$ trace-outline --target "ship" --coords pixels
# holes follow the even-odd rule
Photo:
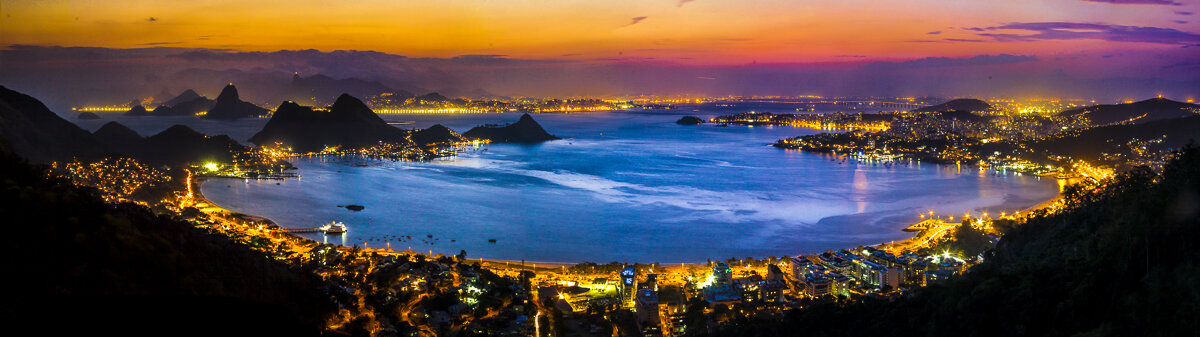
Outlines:
[[[342,222],[333,221],[318,228],[320,231],[327,235],[339,235],[345,233],[348,229]]]

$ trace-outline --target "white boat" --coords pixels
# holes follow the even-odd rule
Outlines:
[[[318,228],[320,231],[328,235],[339,235],[344,233],[349,230],[342,222],[333,221]]]

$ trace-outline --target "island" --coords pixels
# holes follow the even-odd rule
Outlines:
[[[519,120],[515,123],[503,126],[495,125],[484,125],[473,128],[462,135],[466,138],[471,139],[487,140],[491,142],[504,143],[538,143],[553,140],[562,139],[549,133],[527,113],[521,116]]]
[[[698,117],[694,116],[684,116],[675,122],[676,124],[683,125],[696,125],[704,123],[704,120]]]

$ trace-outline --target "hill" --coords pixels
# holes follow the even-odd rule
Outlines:
[[[415,100],[416,100],[422,103],[436,103],[450,101],[450,99],[436,92],[432,92],[427,94],[416,97]]]
[[[143,138],[133,130],[115,121],[105,124],[93,134],[97,142],[102,145],[109,155],[133,157],[146,162],[161,164],[194,164],[209,161],[227,162],[232,159],[234,153],[244,151],[246,148],[226,135],[208,136],[182,125],[175,125],[157,134]]]
[[[696,125],[704,123],[704,120],[698,117],[694,116],[685,116],[676,121],[676,124],[683,125]]]
[[[1144,168],[1120,174],[1115,180],[1091,192],[1074,186],[1063,193],[1067,207],[1060,213],[1036,215],[1004,236],[994,250],[985,253],[985,261],[960,277],[913,292],[910,296],[890,300],[869,298],[847,303],[826,303],[792,311],[782,323],[762,321],[736,323],[730,328],[716,330],[715,335],[790,336],[801,330],[807,336],[1173,336],[1193,335],[1200,330],[1200,322],[1191,318],[1200,316],[1200,294],[1194,286],[1200,278],[1200,251],[1195,248],[1200,239],[1200,163],[1200,148],[1190,147],[1181,151],[1158,175]]]
[[[429,128],[415,131],[410,134],[410,138],[417,146],[425,146],[438,144],[457,143],[465,141],[465,138],[452,130],[439,124],[435,124]]]
[[[978,99],[964,98],[960,99],[955,99],[941,104],[924,107],[912,110],[916,112],[938,112],[955,110],[960,111],[986,111],[992,109],[992,106],[986,102]]]
[[[1107,125],[1117,123],[1126,123],[1139,124],[1157,120],[1194,116],[1200,112],[1200,105],[1174,101],[1163,98],[1155,98],[1132,103],[1104,105],[1099,105],[1063,111],[1058,114],[1059,116],[1086,117],[1092,125]]]
[[[57,115],[35,98],[0,86],[0,137],[6,144],[9,150],[26,159],[36,163],[69,160],[75,157],[83,159],[95,159],[103,153],[103,149],[91,134]]]
[[[99,119],[102,117],[91,112],[83,112],[79,114],[78,114],[76,118],[82,120],[92,120]]]
[[[150,113],[141,105],[136,105],[122,114],[128,116],[146,116]]]
[[[114,120],[103,125],[97,130],[93,134],[98,142],[104,145],[110,154],[121,154],[131,150],[140,146],[144,139],[135,131]]]
[[[161,112],[157,109],[155,109],[156,115],[194,115],[211,110],[215,106],[215,101],[204,97],[200,97],[169,106],[169,109]]]
[[[268,110],[257,106],[251,103],[240,100],[236,87],[232,84],[228,84],[218,96],[212,108],[202,117],[208,119],[237,119],[241,118],[262,116],[267,114]]]
[[[537,143],[552,140],[561,139],[550,134],[528,114],[523,114],[516,123],[505,126],[479,126],[471,129],[462,135],[470,139],[484,139],[492,142],[513,143]]]
[[[282,103],[261,131],[255,134],[249,141],[259,145],[281,143],[299,152],[319,151],[327,146],[338,146],[357,147],[374,145],[381,141],[402,143],[407,141],[407,132],[389,125],[361,101],[347,94],[342,94],[330,109],[324,110],[315,110],[311,107],[302,106],[290,101]]]
[[[1101,162],[1105,154],[1126,154],[1131,152],[1131,140],[1146,142],[1142,144],[1132,143],[1134,147],[1146,146],[1142,151],[1156,151],[1166,149],[1178,149],[1191,142],[1200,143],[1200,115],[1187,117],[1159,120],[1138,124],[1114,125],[1091,128],[1072,135],[1032,143],[1028,147],[1044,154],[1054,154],[1083,159],[1092,162]]]
[[[968,111],[958,110],[950,110],[946,111],[939,111],[938,113],[942,119],[956,120],[979,123],[985,123],[997,118],[994,116],[984,116],[975,114]]]
[[[0,152],[0,204],[0,218],[37,240],[5,240],[4,250],[23,253],[7,261],[8,282],[16,291],[9,296],[3,315],[27,329],[53,335],[161,335],[165,330],[180,335],[279,334],[318,335],[324,319],[337,310],[325,292],[323,283],[310,272],[290,268],[221,235],[195,228],[193,224],[154,214],[145,208],[134,204],[107,205],[89,188],[79,188],[64,180],[49,179],[44,171],[28,166],[11,154]]]
[[[164,102],[159,105],[163,105],[173,107],[180,104],[198,99],[199,98],[206,98],[196,93],[193,89],[188,89],[176,96]]]

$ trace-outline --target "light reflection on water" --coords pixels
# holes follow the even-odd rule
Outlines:
[[[913,163],[898,165],[862,164],[829,155],[780,150],[766,145],[778,139],[817,131],[787,127],[760,128],[675,125],[681,115],[715,116],[716,112],[667,111],[650,113],[613,112],[563,115],[539,114],[534,118],[563,140],[534,145],[493,144],[482,150],[425,163],[387,162],[358,165],[343,160],[305,159],[295,161],[302,178],[282,181],[247,181],[241,185],[214,180],[201,186],[207,198],[228,209],[269,217],[285,227],[308,227],[334,220],[346,223],[351,230],[339,238],[308,235],[323,242],[455,254],[464,249],[473,257],[539,261],[696,262],[711,258],[785,255],[873,244],[905,238],[909,234],[899,231],[928,210],[952,214],[1010,211],[1034,205],[1053,197],[1058,189],[1053,179],[992,173],[960,172],[961,167]],[[460,132],[478,124],[516,121],[517,113],[456,116],[383,116],[400,120],[415,120],[414,128],[441,123]],[[360,213],[335,206],[347,204],[365,205]]]

